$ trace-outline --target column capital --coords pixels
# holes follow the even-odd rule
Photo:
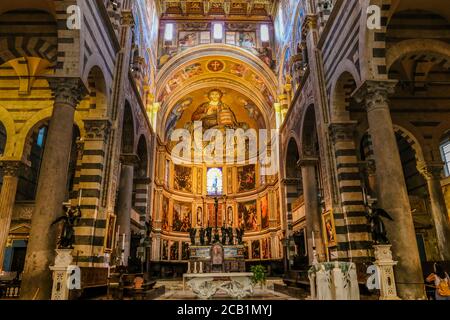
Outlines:
[[[306,157],[299,159],[297,163],[297,167],[301,168],[302,167],[314,167],[318,165],[319,159],[315,157]]]
[[[26,165],[21,161],[17,160],[0,160],[0,173],[4,176],[9,176],[16,177],[20,174],[21,170],[25,169]]]
[[[135,22],[135,19],[131,10],[122,10],[121,15],[121,25],[124,26],[134,26]]]
[[[88,90],[85,85],[83,81],[79,78],[71,77],[49,77],[47,79],[54,96],[54,104],[57,105],[63,104],[64,105],[69,105],[75,109],[80,102],[88,92]]]
[[[135,154],[121,154],[120,159],[121,164],[124,165],[132,166],[136,166],[140,160],[138,156]]]
[[[357,127],[358,123],[357,121],[343,121],[341,122],[334,122],[329,124],[329,130],[331,137],[333,141],[353,141],[355,132]]]
[[[444,166],[444,163],[439,161],[431,162],[427,162],[421,161],[417,163],[417,168],[420,173],[428,180],[439,179],[441,179]]]
[[[359,103],[364,103],[368,111],[380,108],[388,108],[389,99],[389,95],[392,95],[395,91],[395,87],[399,81],[395,80],[384,80],[380,81],[372,80],[367,80],[358,88],[354,91],[352,95],[355,100]]]
[[[318,18],[317,14],[307,14],[304,19],[302,26],[302,32],[305,36],[310,30],[316,29],[317,27]]]
[[[88,120],[84,120],[84,124],[86,133],[86,139],[91,140],[101,140],[105,141],[107,139],[111,129],[111,121],[108,119],[86,119]]]

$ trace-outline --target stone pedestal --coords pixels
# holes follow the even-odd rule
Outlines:
[[[56,249],[55,252],[56,252],[55,263],[54,265],[49,267],[52,272],[53,270],[53,283],[51,296],[51,300],[68,300],[69,296],[70,289],[69,278],[70,267],[73,261],[72,250],[70,249]]]
[[[393,260],[392,256],[391,245],[374,245],[375,264],[377,267],[379,279],[380,289],[380,300],[398,300],[400,299],[397,295],[393,266],[394,266],[398,263]]]

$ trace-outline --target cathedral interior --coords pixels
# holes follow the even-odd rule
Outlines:
[[[311,265],[351,265],[355,270],[356,287],[369,299],[381,299],[384,290],[367,290],[368,267],[388,262],[379,258],[381,247],[392,255],[386,273],[398,299],[425,300],[429,294],[425,279],[437,262],[450,272],[450,5],[440,0],[24,0],[0,3],[0,299],[44,300],[79,299],[114,292],[126,275],[136,283],[139,274],[149,288],[146,298],[158,296],[158,288],[181,282],[185,274],[208,272],[223,263],[222,271],[247,273],[262,265],[274,289],[292,297],[291,287],[309,290]],[[66,262],[79,275],[78,285],[66,291],[55,287],[59,267]],[[224,249],[224,256],[236,254],[235,258],[202,264],[193,258]],[[384,212],[381,222],[373,213]]]

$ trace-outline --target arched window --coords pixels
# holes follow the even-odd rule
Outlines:
[[[442,141],[440,146],[441,154],[442,158],[444,162],[444,169],[445,175],[446,177],[450,176],[450,133],[449,133],[446,138]]]
[[[223,191],[223,178],[222,169],[220,168],[209,168],[207,171],[207,194],[210,195],[221,195]]]

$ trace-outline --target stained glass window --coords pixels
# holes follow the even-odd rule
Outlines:
[[[207,191],[208,195],[221,195],[223,191],[223,178],[222,169],[220,168],[209,168],[207,171]]]

